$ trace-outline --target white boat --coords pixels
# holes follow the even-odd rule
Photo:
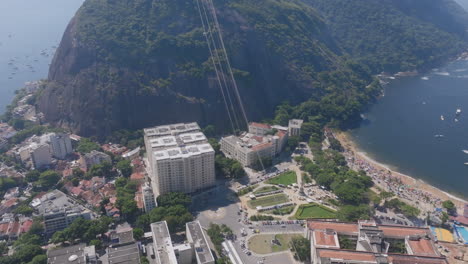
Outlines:
[[[444,120],[444,116],[442,115],[441,114],[440,118],[443,122]]]
[[[460,121],[456,118],[453,120],[456,122]]]
[[[468,154],[468,150],[461,150],[466,154]]]
[[[434,135],[434,137],[439,138],[443,138],[444,136],[445,135],[438,134],[436,135]]]
[[[468,162],[466,162],[463,164],[468,166]]]
[[[456,111],[456,115],[462,114],[460,113],[462,112],[460,108],[459,107]]]

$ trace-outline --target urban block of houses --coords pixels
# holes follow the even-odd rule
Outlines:
[[[279,130],[267,124],[255,123],[254,122],[249,124],[249,131],[243,133],[239,136],[235,136],[233,135],[222,138],[220,142],[221,150],[225,155],[238,161],[244,166],[252,166],[257,163],[259,158],[272,158],[280,153],[284,148],[287,143],[288,135],[288,130]]]
[[[331,221],[314,220],[308,222],[308,230],[307,235],[311,242],[311,257],[312,263],[323,264],[361,263],[378,264],[405,264],[409,263],[428,264],[448,264],[446,258],[440,255],[435,245],[435,241],[429,228],[412,227],[400,225],[381,225],[377,224],[373,221],[360,221],[357,223],[351,223]],[[392,248],[392,246],[399,248],[400,252],[395,252]],[[346,245],[341,243],[346,240]]]
[[[22,216],[16,218],[14,214],[3,214],[0,223],[0,240],[6,240],[4,241],[12,240],[16,240],[20,235],[25,233],[29,231],[32,225],[33,221],[32,219],[27,217]]]

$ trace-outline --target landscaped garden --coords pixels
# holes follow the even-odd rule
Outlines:
[[[315,203],[313,203],[309,204],[301,205],[296,212],[295,217],[297,219],[302,220],[309,219],[328,218],[328,219],[332,218],[336,218],[336,212],[328,208]]]
[[[266,196],[252,200],[251,199],[248,203],[251,208],[255,208],[259,206],[265,207],[284,203],[289,202],[288,196],[282,193],[278,194]]]

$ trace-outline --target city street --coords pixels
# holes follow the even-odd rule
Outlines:
[[[300,232],[305,229],[299,225],[287,225],[284,229],[280,225],[264,226],[259,222],[251,228],[243,223],[246,218],[245,213],[239,214],[239,205],[237,197],[234,192],[227,187],[220,181],[218,187],[214,190],[203,196],[201,195],[194,200],[195,208],[194,208],[196,219],[199,220],[202,226],[207,229],[210,223],[225,224],[231,228],[237,237],[233,244],[237,252],[244,264],[255,264],[260,263],[271,264],[295,263],[291,253],[287,251],[264,256],[247,255],[242,249],[239,242],[246,239],[253,234],[255,229],[259,229],[260,233],[265,232],[276,232],[280,233],[289,232]],[[248,234],[245,238],[241,234],[243,228]]]

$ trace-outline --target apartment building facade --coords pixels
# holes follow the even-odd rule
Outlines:
[[[144,136],[147,153],[148,165],[147,167],[153,191],[156,197],[162,194],[173,192],[177,192],[192,193],[215,185],[215,169],[214,165],[215,157],[215,152],[202,132],[197,123],[184,123],[149,128],[144,130],[145,136]]]

